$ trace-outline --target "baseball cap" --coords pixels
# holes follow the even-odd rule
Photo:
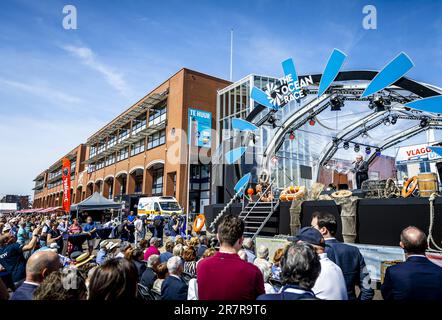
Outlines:
[[[305,227],[301,229],[296,237],[290,237],[289,240],[294,242],[301,241],[314,245],[325,247],[325,242],[321,233],[316,229],[312,227]]]

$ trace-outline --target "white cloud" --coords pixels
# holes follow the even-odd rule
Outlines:
[[[129,89],[124,79],[124,76],[120,73],[116,72],[113,68],[102,63],[97,59],[96,55],[90,48],[70,45],[65,45],[67,46],[62,46],[63,49],[81,60],[83,64],[84,64],[96,71],[100,73],[110,85],[114,88],[121,94],[125,96],[129,96]]]
[[[51,101],[60,102],[61,104],[66,103],[72,104],[82,102],[82,99],[78,97],[65,93],[53,88],[41,84],[29,83],[1,78],[0,79],[0,84],[2,84],[25,92],[39,96]]]

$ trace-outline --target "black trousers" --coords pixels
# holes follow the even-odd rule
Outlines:
[[[357,172],[356,175],[356,179],[357,189],[361,189],[362,182],[368,180],[368,173],[364,172]]]

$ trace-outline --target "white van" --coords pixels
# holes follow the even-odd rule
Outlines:
[[[164,196],[159,197],[141,197],[139,200],[137,210],[137,216],[141,217],[145,216],[149,220],[153,220],[154,217],[158,215],[167,216],[175,214],[181,215],[183,211],[176,199],[174,197]]]

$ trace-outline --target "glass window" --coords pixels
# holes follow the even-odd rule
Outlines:
[[[92,157],[96,155],[97,150],[96,146],[91,146],[89,154],[89,157]]]
[[[109,137],[107,144],[107,148],[109,148],[115,145],[117,140],[117,139],[116,135]]]
[[[149,136],[148,137],[148,141],[147,148],[148,150],[156,147],[165,143],[165,130],[161,130]]]
[[[145,116],[144,119],[142,118],[135,119],[133,122],[132,129],[132,134],[135,134],[145,129],[146,127],[146,121],[147,123]]]
[[[101,142],[98,146],[97,154],[102,153],[105,149],[106,144],[105,142]]]
[[[129,128],[122,128],[120,131],[118,139],[118,143],[122,142],[123,141],[129,137]]]
[[[130,148],[126,147],[122,149],[118,152],[117,161],[120,161],[128,158],[128,151],[129,149]]]
[[[114,164],[116,159],[115,154],[113,154],[111,155],[107,157],[106,156],[105,166],[108,166]]]
[[[158,124],[165,121],[166,120],[166,116],[167,106],[165,105],[163,106],[151,109],[149,112],[149,126]]]
[[[131,156],[133,156],[140,153],[144,151],[145,147],[145,139],[143,138],[132,145],[131,150]]]
[[[104,168],[105,160],[104,162],[104,158],[103,160],[97,162],[95,168],[95,170],[98,170]]]
[[[157,196],[162,195],[163,191],[163,168],[159,168],[157,169],[153,169],[152,175],[153,179],[152,190],[152,194],[153,196]]]

